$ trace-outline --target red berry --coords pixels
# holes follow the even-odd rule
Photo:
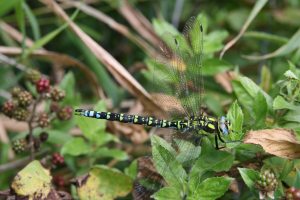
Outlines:
[[[63,177],[61,176],[54,176],[53,181],[56,186],[60,187],[64,187],[65,185],[65,181]]]
[[[2,112],[9,117],[12,117],[13,113],[14,110],[16,106],[14,102],[11,100],[9,100],[5,102],[2,106]]]
[[[52,156],[52,164],[56,165],[60,165],[64,164],[64,159],[62,155],[58,153],[54,153]]]
[[[69,120],[72,116],[73,109],[72,108],[67,106],[68,107],[64,107],[60,109],[57,113],[57,117],[61,120]]]
[[[39,79],[36,83],[36,89],[38,93],[42,93],[49,92],[50,86],[50,82],[49,80],[45,78],[43,78]]]

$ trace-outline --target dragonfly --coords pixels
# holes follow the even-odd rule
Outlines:
[[[204,115],[201,108],[201,104],[203,100],[202,96],[203,90],[202,64],[203,50],[203,29],[202,24],[193,17],[186,23],[183,33],[184,37],[175,37],[169,33],[165,39],[170,46],[162,45],[162,51],[165,56],[171,60],[162,64],[167,65],[167,73],[174,82],[178,81],[178,85],[172,87],[179,99],[184,110],[184,113],[179,120],[160,119],[158,118],[148,116],[132,115],[123,113],[105,112],[82,109],[75,109],[75,115],[111,121],[117,121],[123,123],[128,123],[159,128],[171,129],[184,134],[192,133],[196,135],[213,134],[215,138],[215,145],[216,149],[220,149],[219,142],[225,143],[225,140],[231,132],[230,127],[230,121],[225,116],[217,117]],[[154,82],[159,83],[159,87],[160,87],[166,84],[156,80]],[[180,49],[182,46],[187,48],[184,50]],[[172,52],[170,54],[170,47]]]
[[[161,46],[162,54],[164,58],[153,62],[157,68],[153,70],[158,72],[153,82],[159,90],[164,94],[173,95],[179,100],[182,111],[167,111],[170,117],[168,118],[161,118],[149,116],[144,116],[131,114],[99,111],[83,109],[75,109],[75,114],[80,116],[111,121],[141,125],[162,129],[170,129],[173,135],[189,136],[190,135],[198,137],[213,135],[216,149],[222,148],[219,143],[226,144],[228,137],[232,133],[230,121],[224,116],[217,117],[204,114],[203,109],[203,105],[204,81],[202,73],[203,47],[203,28],[201,21],[198,17],[193,17],[188,20],[185,26],[182,34],[175,35],[168,33],[162,36],[164,42]],[[166,103],[172,104],[175,102],[167,98],[160,98],[163,106]],[[144,187],[138,186],[140,193],[145,193],[140,189]],[[187,150],[188,154],[193,154],[192,150]],[[157,179],[158,175],[154,175],[155,179]],[[136,199],[145,199],[144,197]],[[163,74],[166,76],[159,76]]]

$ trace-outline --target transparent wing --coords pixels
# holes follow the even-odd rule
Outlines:
[[[176,35],[167,33],[162,36],[164,42],[161,46],[161,49],[163,57],[157,60],[153,67],[154,84],[156,88],[166,94],[170,94],[176,97],[180,101],[184,111],[182,116],[189,117],[201,115],[202,94],[204,91],[202,71],[203,41],[202,30],[200,20],[193,17],[186,24],[184,28],[183,34]]]

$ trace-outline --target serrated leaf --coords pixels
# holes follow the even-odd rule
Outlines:
[[[189,184],[191,189],[194,190],[199,186],[203,174],[208,171],[212,171],[217,172],[226,171],[230,169],[232,165],[234,160],[234,156],[228,152],[215,150],[211,145],[207,144],[202,148],[202,153],[196,161],[191,170],[189,175],[190,179]]]
[[[80,199],[91,200],[97,199],[100,200],[112,200],[118,197],[123,197],[127,195],[131,191],[132,187],[132,179],[128,176],[122,173],[116,169],[107,168],[106,166],[102,166],[98,165],[93,167],[84,181],[81,182],[77,187],[78,194]]]
[[[205,200],[214,200],[223,196],[224,194],[228,189],[232,179],[231,178],[219,177],[214,177],[212,178],[208,178],[203,181],[195,191],[191,191],[193,192],[193,194],[192,198],[188,198],[194,200],[200,200],[198,199]]]
[[[61,154],[66,155],[66,154],[69,155],[73,156],[84,155],[90,153],[92,151],[92,147],[82,138],[72,138],[72,139],[64,144],[61,150]]]
[[[298,107],[288,102],[281,96],[278,96],[274,99],[273,104],[273,108],[274,110],[283,109],[296,110],[297,108]]]
[[[243,134],[243,126],[244,116],[242,110],[238,104],[238,103],[236,100],[231,106],[227,114],[227,117],[231,123],[230,130],[231,128],[231,134],[229,134],[229,136],[232,142],[233,141],[239,140],[242,138]]]
[[[187,175],[184,169],[181,165],[176,159],[174,155],[167,149],[160,145],[159,143],[155,142],[156,138],[152,136],[151,138],[152,146],[152,154],[155,166],[157,171],[162,175],[169,186],[173,186],[180,190],[182,190],[184,184],[186,179]]]
[[[51,190],[51,181],[52,177],[50,176],[50,172],[41,165],[39,161],[35,160],[28,164],[25,168],[18,172],[18,173],[14,179],[11,186],[16,193],[20,196],[25,196],[29,198],[30,199],[46,199]]]
[[[152,197],[156,200],[171,200],[169,199],[176,200],[182,200],[182,197],[181,197],[179,192],[178,189],[177,189],[173,187],[165,187],[161,189],[157,192],[152,195]]]
[[[239,172],[240,173],[243,180],[250,190],[255,190],[255,183],[259,178],[259,172],[255,171],[255,170],[244,168],[238,168]]]

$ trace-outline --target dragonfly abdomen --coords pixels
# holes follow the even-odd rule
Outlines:
[[[159,119],[152,117],[146,117],[135,115],[130,115],[121,113],[103,112],[94,111],[92,110],[76,109],[75,112],[78,115],[99,119],[103,119],[111,121],[118,121],[124,123],[130,123],[134,124],[145,125],[153,127],[166,128],[174,128],[178,129],[178,124],[182,121],[171,121]]]

